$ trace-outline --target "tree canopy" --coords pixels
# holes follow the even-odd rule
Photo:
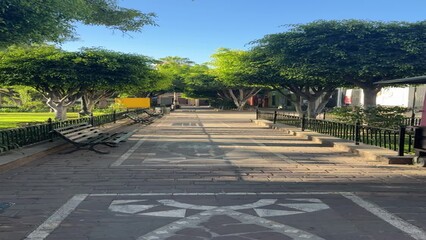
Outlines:
[[[43,94],[47,101],[48,106],[54,110],[58,119],[65,119],[65,115],[67,107],[74,103],[79,97],[86,96],[88,100],[98,101],[96,95],[105,96],[131,85],[136,85],[143,79],[146,73],[150,71],[150,64],[152,60],[144,56],[114,52],[100,49],[86,49],[80,52],[67,52],[53,46],[45,45],[40,46],[22,47],[13,46],[0,53],[0,85],[22,85],[34,87],[38,91]]]
[[[114,30],[118,30],[124,32],[140,31],[143,26],[148,25],[155,25],[155,14],[151,13],[143,13],[137,10],[119,7],[116,0],[45,0],[41,1],[27,0],[2,0],[0,3],[0,47],[5,47],[12,44],[26,44],[48,42],[59,42],[73,38],[75,34],[74,30],[76,21],[88,25],[102,25]]]
[[[91,112],[98,101],[103,98],[110,97],[121,91],[135,87],[140,89],[142,84],[145,88],[149,84],[152,68],[150,67],[155,60],[141,55],[133,54],[128,54],[96,48],[86,48],[79,52],[75,61],[79,79],[84,91],[83,95],[84,107],[88,108],[83,110],[87,113]]]
[[[414,23],[400,22],[385,22],[353,20],[314,21],[310,23],[290,26],[289,30],[282,33],[267,35],[258,42],[261,48],[267,46],[276,57],[278,63],[293,67],[281,72],[287,76],[295,75],[293,70],[306,73],[311,76],[327,76],[328,80],[333,79],[343,86],[349,83],[364,89],[364,103],[366,107],[375,105],[375,96],[382,86],[374,85],[377,81],[416,75],[424,75],[426,71],[426,61],[424,57],[426,52],[426,21]]]

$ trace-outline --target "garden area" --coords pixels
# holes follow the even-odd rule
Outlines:
[[[44,112],[46,113],[39,113],[17,112],[0,112],[0,129],[4,129],[22,127],[33,125],[35,124],[46,123],[49,118],[54,119],[54,113]],[[79,117],[78,113],[67,113],[67,118],[70,119],[75,119]]]

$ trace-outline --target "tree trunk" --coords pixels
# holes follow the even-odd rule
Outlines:
[[[376,107],[376,100],[377,94],[380,90],[380,88],[363,87],[364,99],[363,97],[364,102],[363,107],[364,109],[372,107]]]
[[[69,106],[75,103],[76,99],[77,99],[81,96],[79,95],[78,95],[70,97],[64,97],[60,100],[57,96],[60,94],[55,94],[55,92],[50,92],[46,94],[43,96],[47,99],[46,104],[52,109],[55,114],[55,119],[60,120],[66,120],[67,118],[66,114]]]
[[[295,109],[299,116],[300,117],[302,117],[304,113],[302,107],[301,101],[301,97],[297,95],[295,95],[296,97],[296,101],[292,102],[293,106],[294,104]]]
[[[228,91],[229,95],[233,101],[236,106],[238,111],[242,111],[247,102],[249,98],[257,94],[261,89],[256,88],[252,88],[248,93],[243,89],[238,89],[238,93],[239,93],[238,97],[237,97],[232,89],[229,89]]]
[[[61,105],[57,106],[54,110],[53,108],[55,115],[55,119],[61,120],[62,121],[67,119],[67,115],[66,117],[67,111],[67,107],[63,106],[64,105]]]
[[[241,99],[241,96],[239,96],[240,97],[235,96],[235,95],[232,89],[229,89],[228,92],[237,108],[238,111],[242,111],[243,108],[245,104],[245,102],[243,103]],[[241,95],[241,89],[239,92],[240,94]]]
[[[79,112],[80,116],[85,116],[90,115],[90,110],[89,112],[88,107],[87,100],[88,98],[85,93],[81,98],[81,111]]]
[[[95,106],[99,101],[99,99],[95,100],[90,99],[86,99],[87,109],[91,114],[94,110]]]
[[[331,90],[324,93],[324,94],[317,98],[313,98],[308,102],[307,115],[308,118],[313,118],[315,119],[322,111],[325,107],[334,91],[335,90]],[[318,99],[320,100],[318,104],[317,103]]]
[[[310,118],[316,118],[316,100],[317,99],[308,101],[307,112],[307,117]]]
[[[325,95],[321,97],[321,101],[319,105],[317,106],[316,115],[316,116],[321,113],[324,109],[327,103],[329,102],[330,98],[332,95],[334,91],[334,90],[330,91],[329,91],[324,94]]]
[[[66,115],[67,111],[67,107],[65,106],[64,106],[63,102],[61,102],[55,103],[52,98],[49,98],[46,103],[53,111],[55,114],[55,119],[58,120],[66,120],[67,116]]]

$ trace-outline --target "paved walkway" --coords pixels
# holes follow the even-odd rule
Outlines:
[[[426,170],[410,166],[388,165],[378,162],[369,162],[359,157],[276,131],[260,127],[248,121],[255,116],[251,113],[219,112],[175,112],[146,127],[140,128],[134,136],[106,156],[86,151],[79,151],[68,155],[53,154],[16,169],[0,174],[0,239],[175,239],[285,239],[426,239]],[[127,130],[135,129],[141,125],[130,125]]]

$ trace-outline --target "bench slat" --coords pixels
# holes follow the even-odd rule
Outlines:
[[[70,133],[82,130],[89,128],[93,128],[93,126],[89,124],[85,124],[87,125],[83,125],[75,128],[70,129],[62,130],[59,131],[55,129],[55,131],[61,132],[60,133],[65,135]]]
[[[91,139],[102,137],[108,137],[109,135],[102,132],[99,132],[101,133],[97,133],[88,135],[83,135],[76,137],[70,139],[70,140],[79,143],[86,142],[92,142]]]
[[[72,132],[67,134],[62,134],[71,139],[73,139],[74,137],[78,137],[80,135],[85,135],[97,133],[99,133],[103,132],[98,129],[93,127],[92,127],[88,129],[84,129],[81,131]]]
[[[74,124],[76,125],[71,125],[64,127],[53,129],[56,131],[62,131],[68,129],[74,128],[84,125],[90,125],[89,123],[85,122],[84,123]]]

